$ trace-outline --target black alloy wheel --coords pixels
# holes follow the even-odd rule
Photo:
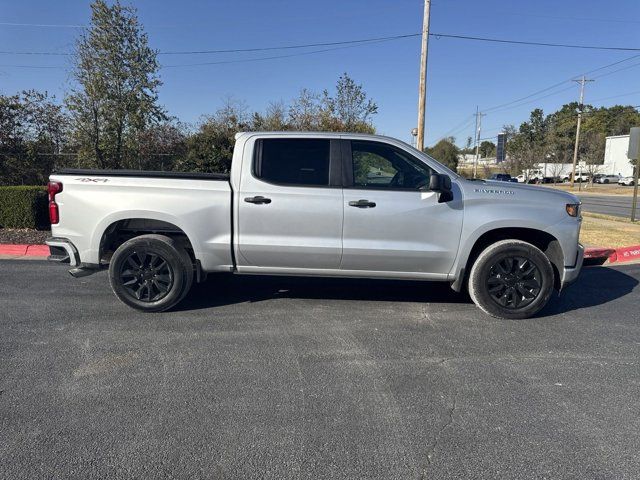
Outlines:
[[[140,301],[147,302],[152,302],[160,300],[168,294],[173,284],[173,272],[167,260],[158,254],[141,250],[143,251],[135,251],[127,257],[121,268],[120,275],[120,279],[125,289],[131,296]]]
[[[167,310],[178,304],[188,293],[192,285],[194,277],[194,269],[193,260],[184,247],[184,243],[168,236],[155,234],[146,234],[128,240],[117,248],[110,260],[109,269],[110,284],[115,294],[122,302],[135,309],[147,312],[159,312]]]
[[[519,309],[527,306],[535,300],[541,291],[541,275],[540,270],[532,260],[519,256],[509,256],[501,259],[490,267],[487,282],[488,291],[492,299],[501,307],[511,309]]]
[[[469,294],[476,305],[486,313],[497,318],[512,319],[530,318],[540,311],[548,302],[551,296],[555,282],[554,269],[549,259],[541,249],[527,242],[516,239],[504,239],[486,247],[475,260],[470,271],[468,281]]]

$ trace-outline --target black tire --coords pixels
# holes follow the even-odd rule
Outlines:
[[[604,179],[602,183],[604,184],[608,184],[609,182],[609,180],[608,179]]]
[[[469,279],[469,293],[475,304],[486,313],[497,318],[512,319],[522,319],[531,317],[541,310],[548,302],[552,293],[554,281],[553,268],[549,260],[541,250],[529,243],[517,240],[504,240],[495,243],[482,251],[471,268]]]
[[[125,304],[135,309],[147,312],[159,312],[164,311],[178,304],[186,295],[192,286],[194,274],[193,262],[184,248],[172,238],[161,235],[150,234],[136,237],[122,244],[112,256],[109,267],[109,279],[114,294]]]

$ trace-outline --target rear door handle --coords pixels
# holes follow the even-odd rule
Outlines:
[[[272,200],[270,198],[266,198],[262,196],[257,196],[253,197],[247,197],[243,200],[246,202],[256,204],[270,204]]]
[[[360,199],[362,200],[355,201],[351,201],[349,202],[349,206],[360,208],[372,208],[376,207],[376,203],[374,202],[369,201],[365,199]]]

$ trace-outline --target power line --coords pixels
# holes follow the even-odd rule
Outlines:
[[[508,102],[481,110],[484,112],[489,112],[503,109],[504,107],[518,103],[522,101],[536,96],[540,94],[556,88],[574,79],[574,76],[537,91],[530,94]],[[608,64],[579,74],[580,75],[586,75],[626,62],[635,58],[639,58],[640,54],[638,54]],[[633,65],[602,74],[593,78],[598,78],[624,70],[640,64],[633,64]],[[562,90],[555,93],[560,93]],[[541,98],[546,98],[546,96]],[[552,94],[547,96],[554,95]]]
[[[277,50],[306,48],[324,46],[332,46],[382,41],[389,41],[410,38],[419,37],[422,33],[413,33],[400,35],[341,41],[323,42],[293,45],[263,47],[241,48],[206,50],[195,50],[158,52],[158,55],[189,55],[251,52]],[[496,43],[550,47],[586,49],[614,51],[640,51],[640,47],[621,47],[594,45],[587,45],[541,42],[524,41],[516,40],[438,33],[428,33],[437,39],[444,38]],[[69,52],[29,51],[0,51],[0,54],[23,55],[69,56],[74,54]]]
[[[242,48],[207,50],[177,51],[167,51],[157,53],[160,55],[192,55],[207,54],[230,53],[240,53],[266,51],[294,49],[331,46],[377,42],[390,41],[418,37],[421,33],[416,34],[410,34],[370,38],[353,40],[326,42],[292,45],[265,47]]]
[[[254,58],[231,60],[226,60],[210,62],[203,62],[184,64],[162,65],[161,68],[168,68],[191,67],[195,66],[218,65],[240,63],[245,63],[294,57],[303,56],[327,52],[351,48],[361,46],[364,44],[358,44],[356,45],[346,45],[330,48],[309,51],[289,54]],[[371,45],[376,42],[370,42]]]
[[[506,15],[528,17],[533,17],[555,19],[567,20],[584,21],[605,22],[622,23],[640,23],[639,21],[620,19],[597,18],[593,17],[582,17],[560,16],[538,14],[534,14],[518,12],[504,12],[500,12]]]
[[[0,68],[23,68],[44,69],[63,69],[67,67],[61,66],[47,66],[29,65],[7,64],[0,64]]]
[[[89,26],[87,25],[62,24],[46,24],[24,23],[0,22],[0,26],[15,26],[38,27],[42,27],[65,28],[85,28]]]
[[[503,108],[492,110],[491,113],[496,113],[516,108],[536,102],[564,92],[574,88],[572,85],[567,87],[560,90],[555,91],[543,96],[534,98],[526,101],[511,105]]]
[[[284,50],[309,48],[331,46],[364,44],[398,40],[417,37],[421,35],[421,32],[416,34],[409,34],[358,39],[341,41],[323,42],[277,46],[261,47],[204,50],[170,51],[159,51],[157,55],[194,55],[209,54],[232,53],[244,53],[265,51]],[[69,52],[31,51],[0,51],[0,54],[19,55],[65,56],[71,56],[75,54]]]
[[[617,47],[605,46],[589,45],[569,44],[559,43],[537,42],[512,40],[470,36],[463,35],[441,34],[434,33],[430,35],[440,38],[447,38],[469,40],[487,42],[524,45],[552,47],[585,49],[617,51],[640,51],[640,48],[636,47]]]
[[[640,90],[636,90],[638,91],[629,92],[617,95],[600,98],[592,100],[590,101],[593,102],[605,100],[616,98],[633,95],[638,94],[640,94]]]

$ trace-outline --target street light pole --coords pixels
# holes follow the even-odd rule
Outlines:
[[[424,10],[422,36],[422,42],[420,70],[418,116],[418,120],[416,144],[416,148],[421,151],[424,151],[425,126],[426,94],[428,44],[430,20],[430,6],[431,0],[424,0]]]
[[[476,113],[476,121],[475,144],[475,152],[473,174],[473,179],[477,178],[477,168],[479,160],[479,153],[481,133],[482,117],[487,114],[480,113],[477,106]]]
[[[584,93],[584,88],[586,83],[594,80],[589,80],[584,76],[579,80],[573,80],[580,84],[580,95],[578,115],[576,132],[576,136],[574,148],[573,162],[571,182],[571,187],[574,187],[577,160],[578,156],[579,142],[581,123],[582,113],[583,109]]]

